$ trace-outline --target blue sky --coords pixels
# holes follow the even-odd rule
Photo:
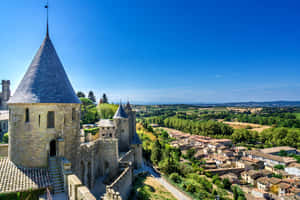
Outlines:
[[[98,97],[105,91],[111,100],[116,102],[120,99],[139,103],[146,102],[178,103],[207,102],[259,101],[286,100],[300,100],[300,2],[296,0],[243,0],[229,1],[217,0],[201,1],[153,0],[149,1],[139,0],[114,0],[92,1],[50,0],[49,16],[50,36],[75,90],[87,91],[93,90]],[[46,13],[43,0],[11,0],[1,2],[0,9],[0,79],[11,79],[13,91],[21,79],[45,36]]]

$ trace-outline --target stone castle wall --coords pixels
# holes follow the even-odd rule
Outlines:
[[[124,169],[124,170],[118,178],[110,185],[106,187],[106,194],[104,195],[104,199],[107,200],[111,200],[120,199],[120,197],[124,200],[128,199],[132,187],[133,175],[133,170],[131,164],[129,164],[129,166]]]
[[[58,155],[64,156],[72,162],[76,162],[76,151],[79,139],[80,119],[80,104],[10,104],[9,107],[10,111],[9,130],[10,134],[9,143],[9,157],[15,164],[26,167],[47,167],[50,148],[50,141],[60,138],[63,145],[55,145],[61,147],[56,149]],[[55,111],[55,128],[47,128],[47,117],[48,111]],[[29,121],[25,122],[25,114],[27,107],[29,110]],[[76,112],[75,119],[72,120],[72,109],[74,108]]]
[[[85,186],[83,186],[83,185],[79,178],[74,174],[71,174],[67,176],[67,180],[68,194],[69,200],[96,200],[96,198],[90,193],[89,189]]]
[[[109,177],[115,177],[118,172],[118,140],[113,138],[108,139],[98,139],[94,141],[81,144],[78,151],[78,158],[76,162],[71,165],[75,165],[75,171],[78,176],[81,180],[83,184],[91,188],[94,186],[95,181],[99,176],[103,176],[107,175]]]
[[[134,163],[135,157],[134,159],[135,154],[134,149],[130,149],[127,153],[126,151],[126,154],[122,156],[119,160],[119,162],[129,162]]]
[[[0,144],[0,157],[7,157],[8,155],[8,144]]]

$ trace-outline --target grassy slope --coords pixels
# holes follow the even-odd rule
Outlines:
[[[176,200],[176,198],[174,198],[170,192],[169,192],[159,183],[152,177],[148,175],[143,175],[145,176],[140,176],[134,180],[134,191],[139,191],[137,192],[141,194],[140,198],[144,200]]]

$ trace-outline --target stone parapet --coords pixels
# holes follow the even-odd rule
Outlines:
[[[132,169],[133,171],[131,162],[127,163],[127,168],[124,169],[124,170],[114,182],[110,185],[106,187],[106,193],[104,196],[104,200],[119,200],[120,198],[124,200],[128,199],[128,197],[130,193],[132,185],[133,176]]]

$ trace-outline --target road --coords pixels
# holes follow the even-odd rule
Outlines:
[[[143,165],[143,170],[148,172],[162,185],[177,199],[180,200],[191,200],[193,199],[189,197],[172,185],[165,180],[160,174],[155,171],[154,170],[153,168],[146,165]]]

